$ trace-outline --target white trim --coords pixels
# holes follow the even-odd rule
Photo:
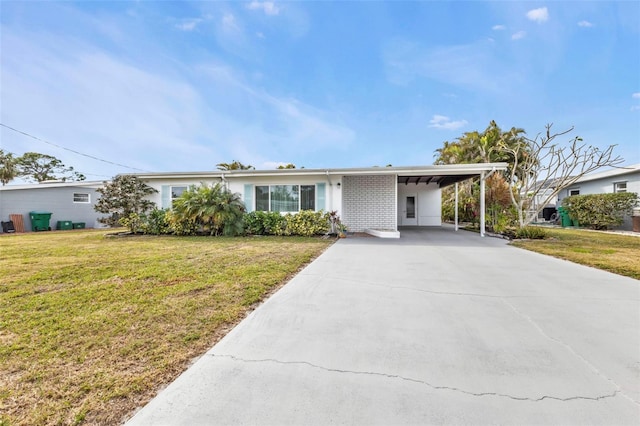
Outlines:
[[[91,202],[91,193],[75,192],[73,194],[73,203],[76,204],[90,204]],[[85,196],[86,196],[87,201],[76,201],[76,195]]]

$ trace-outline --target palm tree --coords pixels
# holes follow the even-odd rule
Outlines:
[[[252,170],[256,168],[251,165],[245,165],[240,162],[236,160],[235,160],[230,163],[219,163],[215,166],[220,170],[224,171],[239,170]]]
[[[238,194],[231,193],[219,183],[208,185],[203,183],[198,187],[192,186],[186,191],[174,202],[173,213],[182,221],[195,223],[202,231],[211,235],[236,235],[242,233],[242,218],[245,208]]]

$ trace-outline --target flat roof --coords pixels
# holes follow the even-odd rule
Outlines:
[[[67,181],[63,182],[59,181],[47,181],[49,182],[33,183],[26,184],[8,185],[0,186],[0,191],[18,190],[39,189],[53,188],[68,187],[93,187],[98,188],[104,186],[104,181]]]
[[[474,164],[430,165],[419,166],[348,168],[285,169],[263,170],[248,170],[181,172],[133,173],[128,173],[124,175],[134,175],[142,179],[201,178],[223,178],[265,176],[295,176],[318,175],[338,176],[361,175],[394,175],[407,177],[430,176],[476,176],[483,172],[496,171],[505,171],[508,163],[476,163]]]
[[[595,180],[608,178],[632,173],[640,171],[640,164],[635,164],[633,165],[616,167],[616,168],[609,170],[586,175],[576,181],[576,183],[585,182]]]

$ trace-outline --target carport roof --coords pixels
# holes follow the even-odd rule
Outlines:
[[[412,183],[431,182],[437,183],[442,187],[477,176],[483,173],[506,170],[507,163],[477,163],[475,164],[429,165],[421,166],[351,168],[281,169],[269,170],[242,170],[220,171],[187,172],[144,173],[135,175],[143,179],[166,179],[189,178],[194,179],[272,176],[298,176],[325,175],[331,177],[359,175],[396,175],[399,183],[408,184]]]

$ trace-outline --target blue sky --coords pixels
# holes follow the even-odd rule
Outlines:
[[[433,164],[434,150],[465,132],[484,129],[492,119],[504,129],[521,126],[533,137],[551,122],[558,131],[574,126],[587,143],[603,147],[618,143],[617,152],[630,164],[640,163],[640,2],[430,2],[150,2],[1,2],[0,18],[1,53],[0,122],[69,149],[137,169],[154,172],[214,170],[217,163],[238,160],[264,170],[289,162],[308,168]],[[0,128],[1,148],[19,155],[28,150],[54,155],[94,180],[133,170],[91,159]]]

